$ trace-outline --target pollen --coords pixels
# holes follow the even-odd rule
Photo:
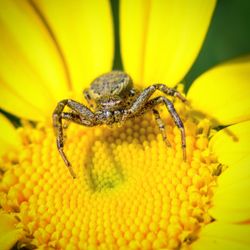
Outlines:
[[[53,248],[60,249],[190,249],[190,245],[198,238],[201,228],[212,221],[208,211],[212,204],[212,199],[217,177],[214,173],[218,165],[216,158],[212,155],[208,148],[209,137],[209,122],[205,120],[199,121],[189,118],[188,113],[181,105],[178,109],[183,120],[186,132],[187,156],[183,161],[180,132],[171,119],[168,113],[162,110],[161,115],[166,125],[166,133],[171,146],[167,146],[155,122],[152,114],[126,121],[121,127],[101,127],[87,128],[71,123],[65,131],[65,152],[75,172],[77,177],[73,179],[58,152],[56,146],[54,132],[50,124],[39,124],[35,127],[27,124],[18,130],[23,142],[21,148],[16,152],[9,151],[1,159],[1,166],[5,167],[0,189],[0,193],[2,210],[13,215],[17,218],[17,227],[22,228],[26,235],[23,244],[28,246],[33,245],[47,249]]]

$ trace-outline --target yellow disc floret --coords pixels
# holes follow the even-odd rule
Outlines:
[[[71,177],[57,150],[53,130],[50,125],[38,124],[35,128],[27,124],[18,130],[23,140],[23,145],[17,153],[9,152],[1,159],[1,164],[5,169],[1,185],[1,206],[6,212],[15,214],[19,221],[17,226],[22,227],[31,244],[41,247],[63,249],[188,249],[191,243],[197,239],[201,227],[213,220],[208,214],[217,177],[215,171],[218,164],[208,149],[208,122],[204,120],[198,123],[187,116],[180,106],[180,113],[183,118],[186,131],[187,153],[187,160],[183,161],[180,132],[173,123],[167,112],[162,112],[163,119],[166,123],[167,137],[172,147],[167,146],[163,140],[159,130],[150,114],[127,121],[122,126],[110,128],[106,127],[87,128],[71,123],[66,131],[65,151],[77,176],[76,180]]]

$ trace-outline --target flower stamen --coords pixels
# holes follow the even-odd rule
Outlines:
[[[71,178],[56,148],[54,135],[52,127],[46,124],[40,124],[35,128],[25,125],[19,132],[23,139],[23,145],[15,157],[14,165],[12,153],[8,152],[2,159],[2,164],[9,166],[3,177],[1,188],[1,204],[4,210],[14,213],[19,217],[20,223],[28,234],[33,236],[32,243],[38,246],[53,246],[60,249],[70,246],[79,249],[155,249],[165,248],[170,249],[182,248],[187,249],[190,244],[198,238],[200,229],[205,225],[213,221],[208,211],[212,204],[212,199],[218,173],[218,162],[208,149],[208,145],[210,129],[209,122],[205,120],[198,122],[188,116],[188,112],[183,104],[179,104],[178,111],[183,118],[186,132],[186,161],[183,161],[182,142],[179,131],[174,124],[167,111],[162,111],[162,118],[166,123],[167,137],[172,146],[167,147],[157,126],[154,122],[153,116],[149,113],[142,117],[127,121],[122,126],[110,128],[106,127],[87,128],[71,123],[66,131],[65,150],[77,175],[76,180]]]

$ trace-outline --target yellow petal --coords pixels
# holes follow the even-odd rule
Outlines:
[[[228,165],[228,167],[218,179],[218,185],[213,200],[213,206],[210,211],[211,215],[220,221],[235,222],[240,222],[250,220],[250,201],[249,197],[250,183],[250,144],[249,140],[250,130],[250,121],[245,122],[234,125],[222,130],[215,135],[210,142],[210,148],[218,157],[221,163]]]
[[[45,17],[52,29],[63,53],[65,61],[67,64],[73,86],[76,91],[81,94],[83,87],[87,87],[93,79],[103,73],[111,70],[113,61],[114,46],[113,43],[113,31],[110,5],[108,0],[103,0],[83,1],[79,0],[75,1],[62,1],[58,0],[54,1],[46,0],[39,0],[35,2],[37,7]]]
[[[0,114],[0,155],[8,150],[8,148],[12,147],[16,147],[21,144],[20,138],[17,133],[16,130],[12,124],[4,115]]]
[[[236,164],[241,161],[249,157],[250,153],[250,121],[246,121],[238,124],[233,125],[219,131],[211,140],[209,145],[212,151],[217,155],[220,162],[230,166]]]
[[[218,222],[214,222],[204,227],[201,232],[200,236],[198,240],[192,244],[192,250],[212,250],[210,249],[217,250],[249,250],[250,240],[250,225],[244,225],[230,224]]]
[[[248,178],[248,182],[245,182],[240,185],[236,185],[230,189],[230,188],[227,189],[220,193],[216,193],[213,199],[213,204],[214,206],[209,212],[216,220],[221,221],[237,223],[242,222],[248,221],[250,218],[250,210],[249,191],[250,189],[249,180]]]
[[[21,230],[20,229],[16,229],[16,226],[15,226],[17,222],[13,217],[7,214],[1,213],[0,214],[0,242],[1,250],[8,250],[12,248],[17,241],[21,238],[23,234]]]
[[[208,28],[215,5],[215,0],[206,1],[202,0],[188,1],[168,1],[146,0],[148,1],[138,0],[134,1],[130,0],[122,0],[120,8],[120,13],[121,27],[120,31],[121,41],[121,49],[124,67],[127,72],[132,76],[136,84],[143,86],[158,82],[163,82],[172,87],[181,80],[190,68],[196,57],[200,49]]]
[[[188,98],[192,103],[194,109],[210,116],[218,123],[222,125],[226,125],[250,119],[250,90],[249,86],[250,72],[250,55],[245,57],[230,61],[220,65],[208,71],[199,77],[192,85],[188,93]]]
[[[68,83],[61,57],[57,47],[46,25],[32,5],[31,1],[13,0],[4,0],[0,2],[0,30],[1,34],[0,45],[0,56],[1,60],[0,65],[0,106],[4,109],[16,115],[31,119],[38,120],[51,115],[51,111],[54,107],[57,100],[64,97],[67,90]]]
[[[248,156],[238,161],[236,162],[238,163],[230,164],[229,166],[220,176],[218,180],[218,184],[219,186],[217,189],[218,193],[220,191],[228,190],[227,189],[237,185],[242,184],[242,182],[246,181],[250,179],[250,164],[249,166],[250,159],[250,155],[248,155]]]

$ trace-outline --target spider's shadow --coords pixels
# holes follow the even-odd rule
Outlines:
[[[102,134],[93,138],[89,143],[89,147],[85,149],[86,151],[86,156],[83,162],[84,172],[85,179],[91,189],[95,192],[101,191],[107,189],[111,189],[118,185],[124,178],[124,176],[121,163],[115,155],[114,151],[110,145],[107,139],[111,134],[110,128],[106,128],[106,129],[102,131]],[[102,153],[110,164],[106,162],[104,163],[107,169],[101,170],[96,168],[94,160],[98,160],[96,156],[96,151],[92,148],[97,140],[101,145],[102,149]]]
[[[156,135],[160,133],[159,129],[155,123],[152,127],[148,127],[148,121],[154,120],[153,114],[149,112],[146,117],[135,117],[134,123],[137,124],[144,118],[147,122],[142,126],[135,126],[130,122],[126,122],[119,127],[115,126],[111,128],[107,127],[101,130],[101,134],[97,136],[90,136],[91,139],[88,142],[88,148],[85,148],[86,155],[83,161],[84,174],[84,178],[89,187],[95,192],[101,191],[107,189],[111,189],[115,187],[124,181],[126,177],[124,173],[123,164],[119,159],[119,155],[116,154],[116,146],[113,147],[110,142],[109,138],[112,137],[112,141],[121,140],[120,133],[122,133],[128,129],[132,129],[131,136],[134,139],[130,141],[127,137],[124,141],[129,144],[136,140],[139,142],[137,145],[141,150],[145,150],[145,147],[151,147],[151,141],[155,141]],[[101,147],[101,153],[104,157],[103,158],[105,161],[105,171],[99,169],[95,166],[97,158],[98,158],[97,153],[98,154],[94,148],[96,142],[100,143]],[[150,134],[152,136],[146,137],[148,136],[140,137],[140,129],[149,130],[146,134]],[[169,115],[163,120],[167,123],[173,123]],[[99,161],[99,168],[101,165]],[[166,150],[168,148],[166,144]],[[91,129],[96,129],[94,128],[88,128]],[[121,145],[123,142],[121,141]]]

